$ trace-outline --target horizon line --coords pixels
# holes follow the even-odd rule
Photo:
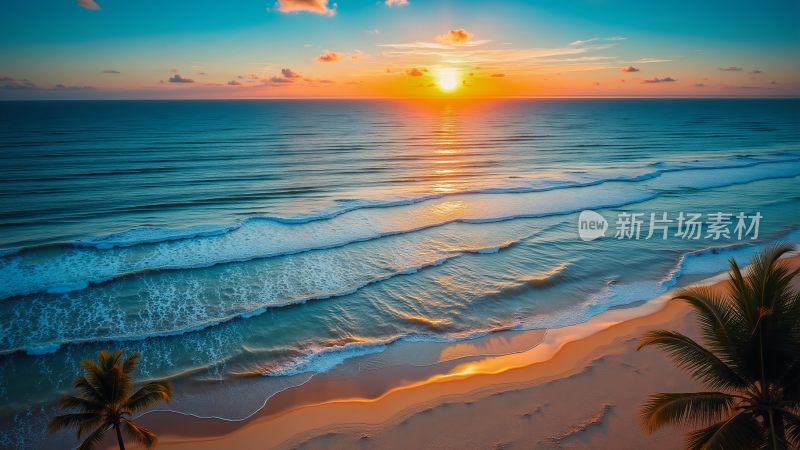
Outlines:
[[[125,97],[117,98],[54,98],[4,99],[0,98],[0,102],[45,102],[54,101],[58,102],[87,101],[262,101],[267,100],[271,101],[280,100],[303,101],[371,100],[390,100],[397,101],[414,100],[433,101],[466,100],[472,101],[511,100],[569,99],[619,99],[682,100],[727,100],[731,99],[742,100],[795,100],[800,99],[800,94],[795,95],[755,96],[738,95],[696,96],[619,96],[585,95],[517,96],[491,97],[394,97],[387,96],[383,97],[329,97],[200,97],[192,98],[180,97],[146,98]]]

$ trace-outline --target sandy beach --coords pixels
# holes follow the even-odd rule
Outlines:
[[[494,336],[479,343],[450,344],[438,350],[447,365],[417,373],[370,374],[317,376],[306,384],[277,394],[253,418],[238,422],[203,419],[162,412],[147,414],[141,421],[160,435],[160,448],[191,449],[222,448],[257,449],[269,448],[336,449],[365,448],[388,449],[426,448],[439,449],[596,448],[638,448],[665,449],[682,448],[683,434],[672,428],[650,435],[641,430],[637,416],[641,404],[649,393],[689,391],[700,387],[674,366],[663,354],[652,347],[636,352],[638,338],[649,329],[666,328],[697,336],[692,311],[681,301],[670,300],[672,292],[633,308],[611,310],[583,324],[553,330],[518,332],[500,338]],[[493,356],[467,358],[470,344],[492,348]],[[722,275],[709,281],[718,289],[725,289]],[[794,256],[785,261],[794,266],[800,265],[800,257]],[[377,378],[394,380],[394,386],[376,382]]]

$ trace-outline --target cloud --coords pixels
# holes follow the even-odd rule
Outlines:
[[[408,70],[407,69],[406,74],[409,76],[416,77],[420,77],[424,75],[423,71],[417,68],[412,68]]]
[[[641,70],[633,66],[626,66],[621,68],[621,72],[629,73],[638,72]]]
[[[241,86],[242,84],[241,82],[234,80],[232,80],[228,82],[227,85],[232,86]]]
[[[735,71],[742,71],[742,69],[741,67],[729,66],[731,67],[719,68],[719,70],[724,71],[734,72]]]
[[[611,37],[607,37],[603,38],[599,37],[593,37],[588,39],[582,40],[577,40],[569,44],[569,46],[583,46],[589,43],[599,41],[619,41],[627,39],[627,38],[619,36],[613,36]]]
[[[374,28],[372,29],[366,30],[367,33],[374,36],[380,34],[380,30],[376,28]]]
[[[344,60],[345,58],[349,59],[353,61],[358,61],[364,57],[364,52],[357,50],[349,54],[340,53],[340,52],[326,50],[323,54],[320,55],[315,58],[316,61],[322,63],[335,63]]]
[[[57,84],[54,88],[54,89],[59,90],[92,90],[95,89],[91,86],[73,86],[61,84]]]
[[[38,86],[26,79],[16,79],[9,77],[2,76],[4,77],[0,77],[0,89],[7,90],[19,90],[38,89]]]
[[[460,45],[465,44],[473,38],[473,34],[470,33],[463,29],[451,29],[445,34],[437,37],[437,41],[444,44],[453,45]]]
[[[77,86],[61,84],[56,84],[54,87],[50,88],[41,87],[26,79],[19,79],[3,76],[0,79],[0,90],[24,90],[47,91],[80,91],[93,90],[94,87],[86,85]]]
[[[649,84],[656,83],[675,82],[676,80],[671,77],[667,76],[668,77],[661,78],[655,77],[651,79],[647,79],[642,81],[642,83]]]
[[[281,74],[286,78],[291,79],[295,79],[303,77],[298,73],[288,68],[284,68],[282,69],[281,70]]]
[[[632,61],[632,63],[646,64],[647,63],[655,63],[670,62],[673,60],[667,59],[647,58],[641,58],[635,61]]]
[[[108,70],[103,70],[102,73],[107,74],[120,74],[121,72],[116,70],[110,69],[106,69]]]
[[[492,77],[505,77],[505,74],[503,73],[495,73],[490,75]]]
[[[725,85],[727,86],[723,86],[727,89],[748,90],[750,90],[763,89],[763,88],[759,86],[743,85],[737,85],[731,86]]]
[[[763,73],[761,70],[757,69],[756,69],[752,71],[751,74],[756,75]]]
[[[316,61],[322,63],[334,63],[340,61],[342,58],[342,54],[334,51],[327,51],[322,54],[316,57]]]
[[[269,84],[286,84],[293,83],[298,80],[302,79],[302,75],[288,68],[282,68],[280,76],[273,76],[268,79]]]
[[[328,0],[278,0],[278,10],[283,13],[302,12],[308,12],[327,15],[334,15],[336,6],[334,3],[333,8],[328,8]]]
[[[385,4],[390,7],[396,6],[399,7],[406,6],[410,3],[409,2],[408,0],[385,0]]]
[[[194,83],[194,80],[187,78],[182,77],[180,74],[176,74],[170,77],[169,77],[168,81],[171,83]]]
[[[699,88],[705,87],[705,84],[701,83],[697,83],[692,86]]]
[[[451,46],[439,43],[421,42],[414,42],[410,43],[390,44],[379,44],[378,47],[385,47],[399,49],[438,49],[442,50],[451,49],[453,48]]]
[[[570,43],[569,46],[581,46],[591,42],[597,41],[599,38],[594,37],[584,40],[578,40]]]
[[[273,76],[268,80],[272,83],[292,83],[294,80],[283,77],[277,76]]]
[[[504,47],[490,48],[482,45],[488,41],[474,39],[460,45],[445,44],[441,40],[436,42],[381,43],[377,45],[383,50],[381,55],[392,59],[394,67],[422,67],[447,66],[463,68],[479,66],[491,67],[483,76],[489,76],[492,72],[509,74],[523,67],[527,70],[551,71],[555,70],[564,71],[620,70],[619,62],[614,62],[618,57],[604,55],[598,52],[614,47],[614,43],[602,43],[578,47],[565,46],[558,48],[514,48]]]
[[[412,43],[408,44],[382,44],[378,46],[394,48],[393,50],[383,54],[386,56],[402,58],[408,61],[408,65],[419,64],[420,58],[434,58],[439,62],[459,61],[452,64],[472,64],[479,65],[484,64],[491,65],[496,67],[524,63],[562,63],[566,62],[591,63],[596,61],[596,57],[565,59],[564,57],[586,53],[593,50],[589,48],[534,48],[512,49],[479,49],[457,50],[452,47],[434,43]],[[473,41],[465,45],[468,47],[480,41]],[[446,57],[446,61],[441,60]]]
[[[97,11],[101,10],[101,7],[93,0],[77,0],[77,4],[82,7],[86,9]]]

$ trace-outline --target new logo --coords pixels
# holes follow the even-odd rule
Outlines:
[[[608,228],[608,223],[604,217],[593,211],[589,210],[585,210],[580,213],[578,220],[578,236],[584,241],[591,241],[604,236]]]

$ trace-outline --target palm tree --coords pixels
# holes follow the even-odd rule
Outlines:
[[[643,428],[649,433],[671,424],[700,428],[688,434],[688,449],[783,449],[800,447],[800,294],[790,286],[793,279],[799,272],[777,262],[780,257],[793,249],[790,245],[770,246],[755,257],[745,277],[736,262],[731,259],[727,295],[706,287],[691,287],[680,292],[675,298],[687,301],[696,313],[701,334],[705,346],[678,332],[659,330],[649,332],[641,339],[639,349],[652,344],[667,352],[675,363],[709,388],[708,392],[682,393],[662,393],[651,395],[640,412]]]
[[[53,432],[65,428],[77,428],[77,435],[80,440],[82,433],[90,432],[78,449],[87,450],[94,449],[107,431],[114,428],[120,450],[124,450],[122,431],[130,438],[150,449],[157,443],[157,436],[151,431],[136,424],[132,419],[132,415],[160,401],[170,402],[172,391],[170,383],[166,381],[149,382],[134,393],[131,374],[136,368],[141,356],[138,352],[123,358],[126,351],[122,350],[111,352],[104,350],[98,353],[98,362],[86,359],[80,364],[85,375],[75,378],[74,386],[79,392],[78,396],[68,395],[61,396],[59,408],[76,411],[53,417],[49,424],[49,430]]]

